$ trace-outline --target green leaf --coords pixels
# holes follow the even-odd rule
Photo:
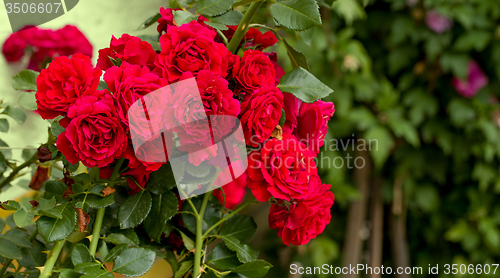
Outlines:
[[[161,15],[162,14],[158,13],[149,18],[141,24],[138,28],[138,30],[146,29],[147,28],[158,21],[159,18],[161,18]]]
[[[240,22],[243,17],[243,14],[239,11],[235,10],[233,11],[229,11],[219,16],[211,18],[211,22],[230,26],[239,25]]]
[[[37,89],[36,81],[38,74],[40,73],[32,70],[22,70],[16,75],[12,77],[12,85],[15,90],[29,90],[36,91]]]
[[[394,145],[394,141],[392,136],[386,127],[376,125],[368,130],[364,135],[365,145],[368,150],[369,150],[374,162],[375,166],[379,169],[381,168],[387,159]]]
[[[156,35],[139,35],[138,37],[142,40],[148,42],[152,47],[155,51],[161,51],[161,47],[159,42],[158,40],[158,36]]]
[[[23,124],[26,119],[26,115],[24,111],[22,109],[11,107],[13,106],[9,106],[1,113],[4,114],[5,114],[9,116],[13,119],[20,124]]]
[[[170,191],[163,194],[158,194],[153,195],[152,203],[152,207],[150,212],[144,221],[144,226],[149,237],[155,241],[160,242],[160,238],[164,230],[165,223],[173,217],[177,213],[178,209],[178,202],[177,197]]]
[[[258,256],[259,251],[255,248],[254,247],[247,244],[241,243],[237,238],[230,236],[224,236],[220,237],[222,238],[227,247],[231,250],[236,252],[237,254],[238,259],[243,263],[245,263],[256,260]]]
[[[455,50],[463,52],[474,50],[479,52],[483,51],[490,41],[492,37],[491,33],[487,31],[477,30],[473,30],[463,34],[458,38],[453,46]]]
[[[364,10],[359,3],[355,0],[336,0],[338,1],[334,1],[332,5],[332,9],[336,11],[339,15],[343,17],[348,25],[352,24],[353,21],[357,19],[362,19],[366,17],[366,14]]]
[[[271,264],[265,261],[261,260],[254,260],[256,261],[249,262],[239,266],[232,270],[232,272],[238,273],[247,277],[261,277],[265,275],[269,270],[272,266]]]
[[[75,266],[81,263],[92,262],[92,257],[89,250],[84,244],[80,243],[79,243],[74,246],[72,251],[71,254],[71,260],[73,264]]]
[[[64,193],[68,187],[61,181],[57,180],[53,180],[51,181],[47,181],[44,185],[45,189],[44,198],[46,199],[50,199],[53,197],[55,197],[58,203],[62,202]]]
[[[178,1],[179,0],[171,0],[167,1],[169,2],[169,7],[173,9],[182,9],[182,7]]]
[[[169,263],[171,267],[173,272],[176,273],[179,267],[177,260],[177,258],[175,254],[170,249],[166,249],[165,252],[164,259]]]
[[[455,98],[449,101],[447,109],[451,123],[456,126],[462,126],[469,122],[473,121],[476,116],[475,110],[471,107],[470,102],[466,102],[465,100]]]
[[[2,207],[6,210],[17,210],[21,208],[20,204],[16,201],[12,200],[8,200],[7,203],[8,204],[2,204]]]
[[[183,241],[183,243],[186,248],[186,249],[190,251],[195,249],[195,242],[184,233],[183,232],[179,230],[178,232],[179,232]]]
[[[25,248],[21,249],[23,259],[19,261],[18,261],[21,266],[28,268],[43,267],[47,258],[47,254],[43,252],[47,250],[46,249],[44,245],[37,240],[35,240],[34,239],[32,247],[30,243],[30,248]]]
[[[109,195],[105,197],[101,197],[96,195],[89,194],[86,198],[86,202],[90,207],[95,208],[103,208],[111,205],[116,202],[115,201],[114,198],[114,194]]]
[[[119,244],[110,250],[108,254],[106,256],[104,260],[104,262],[110,262],[114,260],[119,255],[124,251],[128,249],[128,244]]]
[[[84,263],[81,263],[75,266],[74,270],[79,273],[84,274],[94,273],[101,269],[101,265],[97,262],[88,262]]]
[[[216,16],[222,14],[230,9],[231,9],[232,5],[234,4],[235,0],[200,0],[197,2],[196,9],[196,13],[208,16]]]
[[[448,72],[450,71],[457,77],[464,79],[466,78],[467,74],[469,59],[468,55],[463,54],[443,53],[443,54],[440,59],[440,63],[442,68],[444,72]]]
[[[14,213],[14,220],[17,226],[22,228],[30,224],[33,219],[35,215],[35,212],[23,208],[18,210]]]
[[[119,273],[127,276],[132,277],[140,276],[146,273],[152,266],[154,262],[156,254],[155,252],[147,249],[141,248],[131,248],[124,251],[115,259],[113,267],[113,272]]]
[[[150,211],[152,204],[152,198],[150,193],[146,190],[142,190],[142,191],[131,196],[121,205],[118,214],[118,220],[120,224],[120,229],[126,229],[135,227],[141,223],[146,217]]]
[[[79,278],[83,275],[82,274],[75,271],[71,269],[65,269],[61,271],[59,275],[59,278]]]
[[[0,235],[3,230],[5,226],[5,221],[4,220],[0,218]]]
[[[7,257],[5,258],[20,260],[23,258],[20,249],[12,242],[4,238],[0,238],[0,256]]]
[[[243,0],[239,1],[233,4],[233,9],[237,7],[242,6],[253,3],[254,2],[261,1],[259,0]]]
[[[283,40],[289,58],[292,64],[293,68],[297,68],[301,67],[307,70],[308,71],[310,70],[305,56],[304,54],[300,52],[295,49],[290,45],[288,43],[286,40]]]
[[[167,192],[176,187],[176,181],[170,164],[163,164],[158,170],[151,173],[150,178],[147,184],[148,190],[155,194],[159,194]],[[184,168],[178,170],[184,172]]]
[[[225,25],[220,23],[212,22],[206,22],[207,25],[215,29],[217,29],[223,31],[228,30],[228,27]]]
[[[240,265],[240,263],[235,252],[226,247],[225,243],[219,243],[213,250],[211,254],[210,260],[208,263],[218,270],[226,271],[227,270],[231,270]]]
[[[7,119],[0,119],[0,132],[4,132],[4,133],[8,132],[9,128],[9,123]]]
[[[255,234],[257,227],[256,223],[251,216],[245,215],[234,215],[226,221],[219,233],[219,235],[226,236],[231,236],[237,238],[240,242],[244,243],[248,243],[252,239]]]
[[[322,24],[318,6],[315,0],[278,0],[270,6],[270,11],[275,20],[278,24],[290,29],[298,31],[302,31],[314,26]]]
[[[179,268],[175,273],[174,278],[183,278],[186,273],[191,269],[193,265],[193,261],[184,261],[180,264]]]
[[[106,82],[101,80],[100,82],[99,80],[99,84],[97,89],[100,90],[105,90],[105,89],[109,91],[109,88]],[[142,40],[141,36],[137,36],[140,37]]]
[[[28,240],[29,235],[30,236],[27,232],[22,229],[16,228],[12,228],[5,233],[2,238],[4,238],[10,241],[11,241],[19,247],[30,248],[32,247],[32,243]]]
[[[17,101],[20,106],[27,110],[28,110],[32,111],[37,109],[37,105],[36,101],[35,92],[23,92],[19,94]]]
[[[70,235],[74,230],[76,226],[77,222],[77,216],[76,211],[73,206],[67,203],[62,205],[57,206],[56,209],[60,209],[62,213],[62,219],[52,218],[45,216],[40,217],[36,222],[37,227],[40,234],[44,240],[48,243],[55,241],[64,239]]]
[[[198,15],[195,15],[187,11],[179,10],[175,10],[173,11],[172,11],[174,18],[175,23],[179,26],[190,22],[198,19]]]
[[[291,93],[301,100],[307,103],[311,103],[317,100],[325,97],[334,91],[320,81],[313,75],[303,68],[299,67],[299,68],[293,70],[286,74],[282,77],[278,86],[283,92],[287,92]]]
[[[58,136],[64,131],[67,130],[58,123],[60,122],[55,121],[51,123],[51,133],[55,136],[57,137]]]
[[[128,246],[133,246],[137,245],[137,242],[123,234],[115,233],[113,233],[108,235],[103,239],[107,242],[114,243],[112,244],[118,245],[125,244]]]
[[[203,233],[210,227],[218,222],[222,217],[221,210],[215,207],[214,203],[210,202],[207,205],[203,219],[202,227]],[[196,234],[196,218],[191,214],[186,213],[182,213],[181,217],[185,226],[191,233]],[[200,210],[202,201],[201,198],[193,198],[192,201],[195,207],[198,211]],[[183,206],[182,211],[193,212],[188,202],[184,202]],[[215,229],[209,233],[215,234]]]

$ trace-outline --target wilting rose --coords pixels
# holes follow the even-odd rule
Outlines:
[[[69,162],[74,164],[80,161],[87,167],[104,167],[110,164],[116,159],[121,157],[127,146],[127,135],[116,112],[116,108],[112,97],[110,93],[106,91],[98,91],[92,95],[85,96],[77,100],[73,106],[68,110],[68,116],[71,120],[65,131],[60,134],[57,139],[57,147],[66,157]]]
[[[207,28],[195,21],[179,26],[170,26],[165,34],[160,37],[161,53],[156,57],[155,64],[158,72],[166,79],[170,82],[178,81],[183,73],[189,72],[196,76],[202,70],[208,70],[216,75],[224,77],[227,75],[228,63],[226,58],[228,51],[223,43],[217,43],[213,40],[217,34],[215,31]]]
[[[478,92],[480,90],[487,85],[489,81],[487,77],[479,66],[476,61],[471,60],[468,65],[468,70],[467,79],[463,80],[457,77],[453,78],[452,83],[455,89],[462,95],[469,98],[475,96]]]
[[[43,69],[37,79],[37,90],[36,95],[38,111],[42,118],[47,119],[51,119],[61,115],[65,115],[78,98],[91,94],[97,89],[102,71],[97,68],[93,68],[89,57],[82,54],[75,54],[70,58],[63,56],[55,58],[49,65],[48,69]]]
[[[425,21],[428,27],[432,30],[437,33],[445,33],[443,32],[450,30],[453,25],[453,21],[447,17],[441,14],[434,10],[429,10],[426,15]]]
[[[40,190],[42,187],[44,182],[48,180],[49,178],[49,173],[50,167],[46,167],[39,164],[29,184],[29,187],[34,190]]]
[[[293,199],[306,199],[317,191],[318,182],[315,178],[317,175],[317,170],[313,155],[304,144],[300,143],[292,134],[285,133],[282,140],[273,138],[265,142],[260,150],[251,152],[248,158],[248,174],[247,183],[256,199],[262,202],[266,201],[271,197],[289,201]]]
[[[113,36],[110,43],[110,47],[99,50],[99,57],[96,65],[103,70],[106,70],[114,65],[110,58],[124,62],[134,65],[147,66],[151,69],[154,69],[153,63],[156,57],[156,53],[150,43],[144,41],[137,37],[126,34],[123,34],[118,40]]]
[[[275,78],[276,74],[274,67],[271,61],[263,52],[255,50],[246,50],[241,60],[236,62],[233,67],[233,76],[237,81],[238,86],[236,90],[242,90],[245,92],[250,94],[264,86],[274,86],[276,82]]]
[[[268,86],[260,89],[251,94],[245,96],[241,105],[241,122],[245,136],[248,145],[256,146],[269,138],[275,128],[278,124],[282,114],[283,104],[283,93],[276,87],[272,86]]]
[[[332,192],[323,190],[322,194],[318,194],[310,198],[293,202],[289,206],[281,205],[272,204],[269,215],[269,227],[278,230],[278,234],[282,239],[284,244],[302,245],[306,244],[312,239],[323,232],[326,226],[331,221],[331,214],[330,210],[334,202],[334,196]]]

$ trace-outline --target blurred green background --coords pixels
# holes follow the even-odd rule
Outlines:
[[[264,258],[274,265],[266,277],[332,277],[325,275],[290,275],[290,263],[311,267],[329,264],[335,267],[358,263],[376,267],[423,267],[423,273],[415,277],[450,277],[444,273],[444,264],[500,264],[500,175],[500,107],[498,103],[500,68],[500,0],[319,0],[324,25],[301,32],[278,31],[294,47],[305,54],[312,73],[336,91],[326,100],[335,102],[336,113],[330,122],[326,145],[318,159],[323,182],[331,184],[336,200],[332,213],[332,220],[323,234],[305,246],[285,247],[274,231],[267,228],[267,209],[264,204],[249,212],[255,216],[259,229],[254,241]],[[147,1],[85,0],[66,15],[41,26],[45,28],[59,28],[67,24],[76,24],[94,45],[94,63],[97,57],[97,50],[109,45],[111,35],[156,33],[154,27],[138,32],[133,31],[147,18],[156,13],[160,6],[168,6],[168,1]],[[11,132],[0,135],[11,147],[35,146],[45,140],[47,124],[32,113],[22,126],[11,121]],[[453,78],[468,78],[468,64],[474,60],[490,81],[472,97],[462,96],[452,85]],[[0,58],[1,98],[14,103],[18,94],[10,88],[10,79],[21,67],[7,67],[5,60]],[[278,52],[279,62],[287,71],[291,69],[284,44],[280,42],[270,50]],[[267,7],[263,7],[254,21],[272,24]],[[366,150],[352,145],[375,139],[377,144]],[[20,181],[16,192],[1,196],[2,200],[20,192],[28,183]],[[496,275],[466,274],[457,277],[500,277],[498,269]],[[439,263],[439,275],[430,275],[426,269]],[[8,23],[2,5],[0,16],[2,29]],[[353,167],[354,158],[362,158],[365,167]],[[446,19],[438,18],[433,21],[428,17],[434,12]],[[0,32],[0,42],[7,37],[8,31]],[[384,277],[412,277],[405,274]],[[382,277],[378,275],[362,275],[358,277]],[[468,85],[476,82],[471,78]]]

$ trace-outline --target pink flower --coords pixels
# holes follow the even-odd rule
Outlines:
[[[426,18],[425,20],[428,27],[432,30],[437,33],[442,33],[450,29],[453,25],[453,21],[447,17],[443,15],[440,14],[434,10],[429,10],[427,13]]]
[[[462,80],[457,77],[453,77],[452,83],[456,90],[462,95],[466,97],[470,98],[476,95],[479,90],[480,90],[488,84],[488,77],[484,73],[479,66],[475,60],[470,60],[468,67],[468,75],[466,80]]]

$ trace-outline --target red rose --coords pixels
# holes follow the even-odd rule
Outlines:
[[[275,76],[276,85],[278,85],[280,81],[280,80],[285,74],[285,72],[281,66],[279,66],[277,62],[278,60],[276,52],[269,53],[265,52],[267,53],[263,53],[270,59],[272,64],[273,64],[276,75]]]
[[[23,35],[24,31],[20,31],[10,35],[5,41],[2,47],[2,52],[7,62],[15,62],[20,60],[24,56],[25,50],[27,46],[27,39]]]
[[[119,59],[123,62],[126,62],[130,64],[143,66],[147,66],[151,69],[154,69],[153,63],[156,57],[156,53],[153,48],[148,42],[144,41],[137,37],[126,34],[123,34],[118,40],[113,36],[110,43],[110,47],[99,50],[99,57],[96,65],[103,70],[106,70],[114,65],[109,57],[115,59]]]
[[[268,31],[263,34],[258,28],[249,28],[242,41],[240,45],[244,43],[244,48],[254,48],[258,50],[263,50],[267,48],[276,44],[278,40],[272,31]],[[228,26],[228,30],[222,31],[226,38],[230,41],[234,34],[238,26],[234,25],[235,26]]]
[[[129,186],[132,190],[129,194],[132,195],[139,192],[144,188],[145,188],[150,176],[150,172],[144,171],[143,170],[139,168],[134,168],[136,169],[131,169],[122,174],[122,175],[127,177],[127,182]]]
[[[128,111],[131,105],[141,97],[161,88],[168,85],[166,81],[150,71],[146,66],[132,65],[124,61],[119,67],[114,66],[106,70],[103,78],[112,93],[116,101],[118,110],[117,109],[118,115],[122,121],[127,127],[129,126],[128,115]],[[149,117],[154,119],[153,115],[156,111],[159,115],[163,108],[157,109],[148,109],[150,114]]]
[[[318,184],[317,179],[317,169],[313,154],[291,134],[285,133],[282,140],[273,138],[265,142],[260,151],[252,151],[248,158],[248,174],[247,183],[256,199],[262,202],[266,201],[271,197],[287,200],[305,199],[316,192]]]
[[[74,104],[78,98],[92,93],[97,89],[102,71],[97,68],[93,68],[89,57],[82,54],[75,54],[70,58],[63,56],[55,58],[49,65],[48,69],[43,69],[37,79],[37,90],[36,95],[38,110],[39,114],[45,119],[52,119],[59,115],[65,115],[68,111],[69,107]]]
[[[268,86],[256,91],[251,95],[246,95],[241,104],[241,121],[247,145],[257,146],[258,143],[261,143],[268,139],[275,128],[278,124],[282,114],[283,104],[283,93],[276,87],[272,86]]]
[[[228,115],[237,116],[240,112],[240,104],[238,100],[233,98],[233,92],[228,87],[228,81],[220,76],[214,75],[211,71],[203,70],[199,72],[196,80],[203,103],[207,114],[212,115]]]
[[[82,97],[76,101],[74,105],[69,108],[68,116],[71,120],[65,131],[58,136],[57,143],[58,148],[66,157],[69,162],[74,164],[81,160],[86,167],[104,167],[110,164],[117,158],[121,157],[127,146],[127,135],[116,112],[116,108],[112,97],[110,93],[106,91],[96,91],[94,94]]]
[[[242,58],[233,67],[233,77],[237,80],[238,88],[250,93],[264,86],[270,86],[275,85],[275,78],[276,74],[274,68],[274,66],[269,58],[260,51],[254,50],[246,50]]]
[[[165,151],[161,137],[157,138],[142,144],[135,152],[131,144],[128,144],[127,148],[123,156],[124,157],[129,160],[128,167],[131,169],[139,169],[143,172],[150,172],[158,170],[167,160],[165,156]],[[169,140],[166,138],[168,143],[170,146],[173,144],[173,140]]]
[[[174,20],[173,10],[179,10],[181,9],[176,9],[166,8],[160,7],[160,12],[161,18],[158,19],[158,23],[157,30],[160,35],[161,35],[165,32],[166,32],[168,27],[173,25],[177,25]],[[209,20],[199,14],[197,22],[208,27],[203,23]]]
[[[328,122],[335,112],[334,104],[330,102],[326,102],[319,100],[312,103],[301,103],[297,119],[297,126],[294,132],[298,140],[306,144],[310,150],[318,154],[320,147],[324,145],[324,141],[328,128]]]
[[[237,179],[221,187],[225,191],[223,196],[222,190],[213,190],[213,194],[220,202],[222,205],[225,201],[225,207],[231,210],[242,202],[245,196],[246,190],[246,180],[247,176],[245,172],[244,174],[240,175]],[[225,200],[224,198],[225,194]]]
[[[272,204],[269,216],[269,224],[270,228],[278,230],[278,234],[282,239],[284,244],[288,246],[290,243],[294,245],[302,245],[306,244],[312,239],[323,232],[326,226],[331,221],[331,214],[330,210],[334,202],[334,196],[332,192],[328,191],[318,194],[308,199],[295,202],[288,206]]]
[[[209,70],[215,75],[224,77],[227,75],[228,63],[226,58],[228,51],[224,44],[215,42],[214,38],[218,33],[201,25],[196,20],[178,27],[176,26],[170,26],[165,34],[160,37],[161,52],[156,58],[155,63],[158,72],[166,79],[170,82],[177,81],[184,72],[191,72],[195,77],[202,70]]]
[[[289,93],[283,93],[284,99],[284,107],[286,119],[284,124],[283,127],[283,132],[293,133],[297,125],[297,121],[298,113],[299,108],[302,103],[303,102],[296,98],[293,94]]]

